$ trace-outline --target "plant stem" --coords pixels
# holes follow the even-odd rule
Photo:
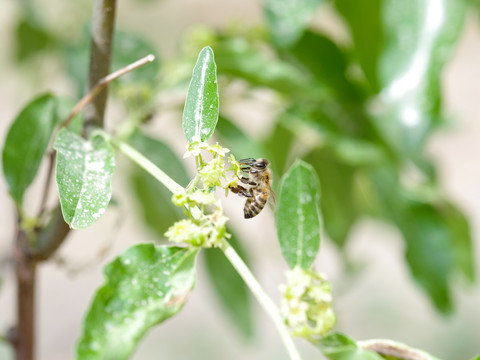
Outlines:
[[[263,289],[242,259],[228,242],[223,238],[220,243],[220,248],[224,253],[227,258],[243,279],[267,314],[269,315],[277,329],[286,348],[291,360],[301,360],[300,356],[291,336],[281,317],[275,304],[271,299],[264,291]]]
[[[35,340],[34,331],[34,326],[35,318],[34,313],[36,268],[37,262],[29,255],[28,248],[28,237],[25,231],[18,227],[14,254],[15,262],[15,267],[17,286],[17,326],[14,330],[12,341],[15,347],[17,360],[30,360],[34,359]]]
[[[120,151],[129,158],[136,163],[153,176],[165,186],[169,190],[174,194],[179,193],[184,191],[183,187],[177,183],[153,163],[136,150],[127,144],[121,141],[110,139],[112,145],[116,147]]]
[[[92,24],[91,35],[91,47],[88,86],[88,90],[93,89],[100,80],[109,73],[113,43],[113,34],[115,19],[116,0],[95,0],[93,4]],[[85,115],[86,125],[94,125],[97,127],[103,127],[104,114],[107,100],[107,90],[105,87],[88,107]]]
[[[38,218],[42,218],[44,215],[46,209],[46,205],[48,198],[51,182],[55,164],[55,152],[51,150],[49,157],[48,169],[46,177],[45,182],[42,198],[40,205],[40,209],[38,214]]]

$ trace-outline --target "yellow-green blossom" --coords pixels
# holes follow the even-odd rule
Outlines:
[[[185,154],[184,153],[184,158],[186,158],[192,155],[193,156],[199,156],[202,150],[204,150],[209,146],[208,143],[199,141],[195,141],[190,143],[186,145],[187,150]]]
[[[192,221],[193,220],[185,219],[178,221],[168,229],[165,235],[170,241],[177,243],[185,243],[190,244],[194,246],[200,246],[204,243],[206,236],[204,228],[199,226]]]
[[[184,155],[184,159],[192,155],[196,157],[200,155],[201,151],[208,151],[215,157],[219,156],[223,158],[230,150],[218,144],[210,145],[206,142],[199,141],[195,141],[186,145],[187,150]]]
[[[225,175],[225,169],[223,157],[219,157],[213,159],[209,162],[201,169],[199,171],[200,176],[205,188],[210,188],[216,186],[221,186],[221,180]]]
[[[282,297],[280,312],[285,322],[290,328],[294,335],[307,338],[318,336],[324,336],[335,324],[336,318],[332,308],[332,298],[330,284],[325,280],[325,276],[317,273],[312,270],[305,270],[299,267],[296,267],[286,273],[287,284],[281,286]]]
[[[225,156],[230,150],[227,148],[223,147],[217,143],[216,144],[210,145],[205,149],[208,151],[216,157],[216,156],[225,157]]]
[[[217,200],[212,192],[208,192],[204,190],[198,189],[192,192],[185,192],[177,193],[172,195],[172,203],[180,207],[187,205],[191,206],[204,205],[208,205],[213,204],[217,202]]]
[[[213,192],[209,192],[204,190],[197,190],[195,191],[189,195],[190,200],[196,204],[201,205],[209,205],[214,204],[218,201],[217,200]]]
[[[219,245],[219,241],[223,238],[228,238],[231,236],[226,231],[226,224],[229,219],[223,213],[220,209],[218,209],[211,214],[206,216],[207,222],[211,226],[208,238],[203,247],[216,247]]]

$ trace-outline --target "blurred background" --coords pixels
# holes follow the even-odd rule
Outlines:
[[[186,149],[181,127],[182,107],[196,56],[202,47],[209,44],[215,52],[219,76],[221,114],[216,135],[221,144],[230,148],[237,158],[263,156],[271,159],[276,181],[295,159],[301,157],[315,166],[321,181],[325,234],[315,268],[327,275],[332,285],[338,322],[336,328],[358,340],[378,338],[397,340],[427,351],[442,359],[469,359],[480,352],[478,335],[480,327],[478,272],[475,262],[479,258],[480,218],[479,114],[480,36],[478,6],[467,1],[423,1],[307,2],[299,9],[291,2],[261,1],[126,0],[118,3],[116,40],[112,71],[152,52],[158,56],[156,62],[113,84],[106,116],[106,128],[113,133],[126,124],[143,124],[131,141],[161,164],[163,155],[179,180],[186,176],[178,163]],[[176,216],[166,206],[168,199],[163,190],[119,155],[113,186],[114,203],[102,219],[89,229],[72,232],[53,260],[40,266],[38,279],[37,328],[38,360],[72,359],[84,316],[96,289],[103,283],[102,266],[135,243],[161,240],[161,235]],[[20,2],[4,0],[0,20],[0,136],[2,146],[10,125],[23,106],[35,96],[46,91],[75,100],[82,96],[88,67],[88,33],[92,2],[49,0]],[[150,331],[141,342],[132,359],[287,359],[277,333],[253,299],[237,308],[237,318],[246,318],[240,327],[235,324],[211,281],[215,260],[200,258],[196,288],[181,313]],[[270,210],[249,221],[242,219],[243,200],[219,193],[236,236],[258,278],[274,300],[279,298],[278,286],[287,267],[277,244],[273,214]],[[12,253],[15,219],[14,208],[3,176],[0,185],[0,328],[3,333],[15,322]],[[35,214],[47,169],[45,163],[26,197],[25,208]],[[308,343],[298,342],[305,359],[322,358]],[[0,341],[0,359],[14,359],[11,350]],[[182,164],[190,175],[194,166],[188,158]],[[56,194],[53,190],[48,204],[54,207]]]

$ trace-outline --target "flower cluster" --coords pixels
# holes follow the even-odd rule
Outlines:
[[[229,150],[217,144],[213,145],[203,142],[198,141],[188,144],[186,153],[184,157],[194,156],[196,160],[198,174],[195,178],[183,192],[177,193],[172,196],[172,202],[176,205],[183,208],[189,218],[177,222],[168,229],[165,235],[170,241],[178,243],[186,243],[193,246],[214,247],[218,246],[221,239],[231,237],[226,231],[226,223],[228,219],[224,214],[220,203],[215,197],[213,192],[217,186],[222,186],[221,180],[226,178],[225,171],[225,163],[224,159]],[[210,161],[205,162],[202,156],[203,151],[209,152],[212,157]],[[233,168],[227,170],[233,170],[235,173],[235,163],[239,169],[239,165],[231,154],[229,159],[232,164]],[[196,188],[200,180],[203,184],[203,189]]]
[[[205,189],[211,189],[217,186],[221,186],[221,180],[225,178],[225,166],[224,159],[226,155],[230,150],[219,145],[220,144],[209,145],[209,143],[198,141],[187,144],[187,150],[183,158],[193,156],[196,158],[198,175],[203,183]],[[207,151],[212,155],[212,159],[208,162],[204,162],[201,153],[203,151]]]
[[[334,325],[336,321],[336,317],[331,306],[332,298],[330,286],[329,282],[325,280],[325,276],[317,273],[312,270],[305,270],[295,266],[295,268],[286,272],[287,284],[280,287],[282,294],[281,306],[280,311],[285,322],[289,327],[294,335],[309,338],[317,336],[324,336]]]
[[[226,223],[228,219],[221,211],[216,211],[208,215],[201,214],[201,218],[199,220],[191,219],[185,219],[178,221],[168,229],[165,235],[170,241],[177,243],[185,243],[193,246],[212,247],[218,247],[220,239],[231,237],[226,231]]]

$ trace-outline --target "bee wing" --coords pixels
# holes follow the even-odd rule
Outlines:
[[[243,158],[245,159],[240,159],[238,162],[241,164],[247,164],[251,165],[251,164],[256,161],[255,160],[254,158]]]
[[[269,195],[269,201],[273,208],[275,209],[276,205],[276,197],[274,192],[269,183],[268,182],[267,187]]]

